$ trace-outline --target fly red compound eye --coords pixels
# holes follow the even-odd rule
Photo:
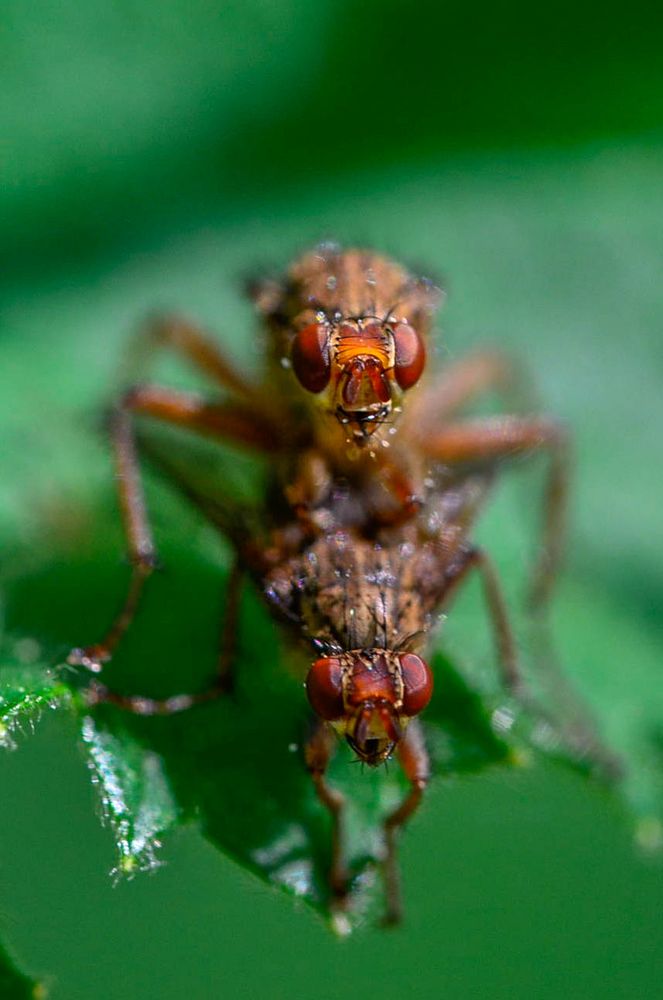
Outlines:
[[[401,323],[394,329],[395,359],[395,377],[400,387],[405,390],[409,389],[420,379],[425,363],[426,357],[424,344],[418,332],[409,323]]]
[[[291,358],[294,372],[302,386],[310,392],[319,393],[327,386],[330,378],[331,369],[326,327],[316,323],[303,328],[297,333],[293,342]]]
[[[307,692],[310,704],[318,716],[328,721],[339,719],[344,713],[342,682],[342,671],[339,659],[335,657],[318,659],[311,667],[306,682]]]
[[[400,662],[404,686],[403,703],[403,713],[408,716],[414,716],[421,712],[429,703],[433,690],[433,675],[425,661],[415,654],[408,653],[400,656]]]

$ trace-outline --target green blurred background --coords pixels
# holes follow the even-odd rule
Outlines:
[[[661,26],[653,6],[635,3],[615,14],[600,6],[462,5],[394,0],[300,4],[287,0],[89,4],[5,1],[1,14],[0,410],[3,432],[0,520],[5,601],[11,616],[12,594],[43,563],[56,568],[78,536],[68,516],[90,494],[114,505],[104,447],[94,435],[94,415],[116,386],[122,347],[137,319],[156,306],[176,306],[204,320],[248,366],[256,366],[251,310],[238,294],[242,276],[264,265],[279,266],[321,236],[373,245],[442,276],[449,293],[439,360],[490,339],[516,352],[535,370],[544,404],[573,424],[577,439],[577,480],[569,568],[555,612],[555,631],[567,670],[594,710],[602,731],[634,763],[627,791],[644,845],[656,842],[663,737],[661,516],[663,175],[663,73]],[[113,888],[106,874],[114,856],[109,832],[101,828],[72,718],[52,714],[0,764],[0,927],[23,967],[45,977],[54,1000],[165,1000],[244,996],[333,998],[350,995],[519,998],[659,996],[663,974],[660,919],[663,873],[658,857],[643,858],[633,845],[628,808],[596,786],[549,763],[436,785],[402,843],[408,924],[390,935],[372,929],[339,944],[309,911],[262,885],[221,855],[191,826],[167,839],[163,871]],[[529,520],[527,489],[503,494],[482,530],[515,596],[527,542],[514,521]],[[450,647],[461,659],[475,627],[472,594],[450,624]],[[63,639],[78,642],[76,609],[63,610]],[[467,660],[482,685],[487,653]]]

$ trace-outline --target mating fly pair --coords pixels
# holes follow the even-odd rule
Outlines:
[[[435,373],[426,359],[431,327],[441,294],[435,286],[379,254],[324,245],[298,259],[281,279],[257,281],[250,290],[266,329],[267,359],[260,379],[244,378],[210,338],[188,321],[169,317],[154,320],[143,333],[146,343],[174,350],[214,383],[217,392],[208,396],[143,383],[129,389],[111,411],[110,426],[132,573],[126,601],[107,634],[98,644],[73,650],[68,660],[99,675],[132,621],[143,588],[157,561],[141,484],[138,453],[143,445],[152,461],[233,543],[236,563],[230,577],[218,674],[211,690],[200,695],[178,695],[165,701],[116,694],[97,677],[90,685],[89,697],[147,715],[180,711],[233,688],[234,642],[241,579],[250,576],[274,613],[310,648],[313,661],[305,685],[316,720],[304,754],[318,796],[332,817],[331,891],[336,908],[348,905],[349,881],[344,849],[344,802],[325,775],[338,735],[344,736],[359,759],[374,767],[397,755],[411,790],[384,822],[387,919],[397,921],[400,911],[395,846],[396,832],[418,806],[429,778],[428,756],[417,717],[430,701],[434,679],[425,658],[432,628],[457,588],[473,567],[481,574],[505,683],[512,692],[527,698],[518,674],[516,651],[497,576],[487,556],[471,542],[470,531],[500,464],[511,457],[543,449],[549,457],[541,552],[533,577],[532,598],[540,603],[547,597],[558,559],[564,507],[566,449],[563,434],[555,421],[537,417],[501,416],[460,420],[459,412],[483,392],[503,388],[511,376],[505,360],[491,353],[476,354]],[[193,469],[152,448],[135,427],[136,417],[154,419],[261,454],[267,459],[270,481],[263,500],[253,508],[201,487]]]

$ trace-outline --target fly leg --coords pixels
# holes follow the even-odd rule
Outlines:
[[[496,351],[485,349],[455,361],[438,374],[430,386],[415,395],[402,417],[403,428],[399,438],[404,441],[420,439],[424,441],[437,433],[437,429],[446,421],[478,397],[495,389],[508,405],[513,405],[514,388],[519,388],[518,397],[523,396],[522,388],[526,386],[525,379],[513,360]],[[388,455],[380,454],[381,468],[379,479],[383,494],[374,505],[374,517],[382,526],[399,525],[414,516],[421,507],[423,491],[419,476],[411,474],[407,467],[407,450],[400,453],[397,463],[390,460]]]
[[[384,825],[386,849],[384,869],[387,904],[385,923],[391,925],[399,923],[402,915],[400,876],[398,865],[396,846],[397,835],[400,829],[418,808],[430,778],[430,763],[421,726],[417,719],[412,719],[398,747],[398,754],[402,768],[411,786],[410,791],[401,803],[387,818]]]
[[[307,536],[313,538],[347,519],[352,523],[360,519],[367,534],[383,527],[395,527],[410,519],[421,508],[422,498],[414,494],[411,477],[396,463],[380,454],[380,462],[370,469],[368,475],[362,473],[350,489],[345,479],[334,480],[328,461],[320,452],[312,449],[304,452],[298,460],[293,477],[285,489],[285,496]],[[357,495],[361,495],[362,515],[357,504]]]
[[[553,731],[559,734],[569,750],[581,761],[590,762],[608,781],[620,776],[621,764],[602,743],[595,732],[591,721],[573,700],[571,707],[576,715],[571,724],[567,724],[546,708],[536,696],[525,679],[519,666],[516,642],[510,622],[506,603],[497,572],[492,561],[482,549],[474,548],[466,553],[450,583],[446,597],[450,596],[473,567],[480,572],[484,594],[491,622],[501,675],[505,687],[521,706],[533,716],[548,724]]]
[[[305,749],[305,760],[319,800],[329,812],[332,820],[331,863],[329,873],[329,880],[332,897],[332,909],[342,910],[347,902],[348,890],[348,872],[344,855],[343,814],[345,803],[343,795],[328,784],[326,778],[327,768],[335,750],[336,738],[330,727],[322,721],[316,720],[313,731],[308,740]]]
[[[133,425],[134,414],[147,415],[171,424],[187,428],[193,432],[251,447],[259,451],[269,452],[278,448],[278,442],[271,428],[249,412],[236,405],[210,402],[199,395],[145,385],[129,390],[112,412],[110,418],[110,433],[115,461],[120,505],[132,572],[129,587],[123,605],[102,640],[92,646],[73,649],[68,658],[70,664],[83,666],[95,673],[100,673],[103,664],[109,661],[135,616],[145,584],[157,565],[157,556],[145,504]]]
[[[454,587],[460,583],[470,569],[475,568],[480,572],[482,584],[498,656],[498,662],[504,685],[507,689],[524,707],[532,709],[541,715],[541,709],[536,703],[526,684],[519,667],[516,642],[510,622],[506,603],[496,570],[492,562],[483,550],[476,548],[471,550],[454,583]]]
[[[329,530],[331,523],[328,510],[323,506],[329,497],[334,486],[328,463],[319,451],[308,449],[298,458],[294,469],[294,473],[284,491],[288,503],[293,510],[304,532],[310,537],[314,537],[322,531]]]
[[[362,485],[366,501],[367,514],[364,529],[367,536],[383,527],[397,527],[407,522],[418,513],[423,503],[423,488],[409,468],[406,456],[400,455],[396,462],[388,455],[380,453],[375,469],[370,469]]]
[[[569,471],[569,445],[567,433],[561,425],[551,419],[534,417],[500,416],[448,424],[426,435],[418,436],[418,446],[427,457],[451,465],[481,466],[541,450],[549,455],[549,463],[543,505],[542,549],[531,576],[530,600],[533,607],[539,607],[548,600],[560,561],[565,530]]]
[[[220,693],[233,694],[235,687],[234,668],[237,640],[243,573],[239,558],[235,558],[227,586],[220,642],[220,647],[217,668],[216,682],[213,689]]]
[[[264,402],[260,402],[257,388],[246,379],[225,356],[218,344],[192,322],[178,315],[161,314],[151,317],[139,330],[129,350],[126,366],[129,381],[135,380],[137,371],[143,370],[146,359],[157,350],[169,348],[184,358],[196,369],[207,376],[218,385],[247,400],[264,412]]]
[[[537,702],[525,681],[519,666],[517,646],[510,622],[506,603],[497,572],[492,562],[485,552],[478,548],[472,548],[464,553],[449,581],[448,589],[445,595],[445,602],[450,599],[472,569],[477,569],[480,575],[498,657],[498,663],[503,683],[507,690],[524,707],[540,717],[547,718],[548,714]]]
[[[178,694],[165,699],[155,699],[140,695],[131,695],[127,696],[116,693],[103,684],[95,680],[86,691],[87,704],[91,706],[103,703],[110,703],[124,710],[141,716],[170,715],[187,710],[193,706],[214,700],[222,695],[232,693],[234,688],[233,663],[235,653],[241,586],[243,574],[238,560],[236,560],[231,571],[226,590],[226,597],[217,670],[214,682],[207,690],[196,694]]]
[[[479,397],[490,391],[496,390],[510,409],[514,404],[513,396],[528,397],[532,394],[523,392],[527,387],[527,382],[515,361],[495,350],[486,349],[472,353],[451,363],[436,376],[435,380],[414,399],[411,407],[405,415],[406,422],[411,422],[411,427],[416,429],[423,425],[431,431]],[[525,398],[523,402],[530,406],[532,400]]]

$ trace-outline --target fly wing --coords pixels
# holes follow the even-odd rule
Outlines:
[[[453,475],[446,469],[438,469],[426,502],[413,528],[405,528],[403,542],[392,549],[392,564],[398,580],[397,606],[394,612],[396,629],[403,643],[410,635],[426,632],[432,627],[442,609],[448,592],[465,565],[472,550],[471,531],[491,488],[494,473],[488,471],[469,475]]]
[[[445,470],[438,470],[427,501],[417,517],[400,526],[385,528],[369,539],[353,527],[338,527],[320,535],[290,558],[284,558],[266,575],[264,587],[267,598],[283,618],[298,625],[300,634],[331,649],[348,650],[374,647],[398,649],[410,636],[427,633],[442,607],[446,594],[472,547],[468,536],[492,482],[491,473],[452,478]]]
[[[446,561],[452,565],[458,552],[468,548],[470,533],[489,494],[497,472],[494,467],[462,474],[453,471],[448,467],[442,467],[436,470],[431,491],[420,520],[419,546],[425,546],[428,541],[435,546],[437,557],[442,567]]]
[[[176,432],[173,436],[169,430],[139,428],[137,442],[140,453],[162,478],[184,496],[230,541],[247,570],[255,574],[263,572],[264,530],[260,505],[248,502],[239,489],[236,494],[228,484],[228,464],[219,462],[217,455],[211,452],[205,442],[191,441]]]

